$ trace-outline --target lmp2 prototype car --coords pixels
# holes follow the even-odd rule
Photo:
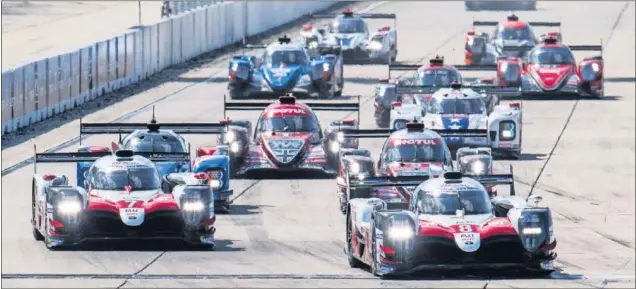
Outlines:
[[[347,8],[341,15],[333,14],[321,14],[311,15],[316,19],[334,19],[332,23],[326,27],[322,27],[314,30],[313,27],[305,26],[306,31],[303,36],[310,48],[322,47],[323,46],[339,47],[342,51],[345,63],[350,64],[379,64],[388,63],[395,61],[398,52],[397,47],[396,14],[388,14],[355,13]],[[373,33],[369,34],[369,28],[363,19],[394,19],[394,29],[389,26],[384,26]]]
[[[228,128],[219,135],[219,146],[203,148],[199,148],[197,156],[226,154],[230,157],[232,176],[239,176],[252,175],[258,177],[267,172],[284,173],[297,172],[312,172],[330,176],[337,174],[340,163],[339,156],[341,148],[357,148],[357,141],[351,141],[344,137],[339,131],[346,128],[357,128],[357,122],[352,120],[334,121],[324,132],[314,111],[328,111],[359,112],[360,103],[323,103],[297,102],[293,95],[282,96],[275,103],[255,102],[224,102],[224,111],[241,111],[258,110],[262,111],[252,136],[251,122],[243,120],[238,121],[227,119],[223,121]]]
[[[171,187],[163,192],[161,180],[154,162],[186,162],[190,160],[188,153],[136,153],[129,150],[119,150],[115,152],[43,153],[35,154],[36,173],[33,178],[32,207],[33,237],[39,241],[44,241],[47,248],[53,249],[65,246],[73,246],[88,240],[115,239],[179,239],[187,243],[205,245],[214,248],[215,220],[213,190],[220,186],[219,181],[211,183],[207,174],[201,173],[192,176],[199,182]],[[78,186],[69,186],[67,176],[50,174],[37,175],[37,163],[60,163],[62,162],[93,162],[86,175],[87,183],[78,179]],[[216,156],[217,159],[228,159],[223,156]]]
[[[429,65],[418,65],[399,63],[389,64],[389,80],[380,80],[381,83],[377,85],[375,95],[375,114],[376,124],[380,127],[386,127],[394,124],[391,120],[391,112],[394,106],[402,104],[397,99],[399,95],[409,94],[422,100],[427,103],[437,88],[445,88],[450,87],[452,83],[457,82],[462,83],[464,80],[460,71],[491,71],[496,73],[497,79],[501,78],[496,87],[483,83],[474,83],[480,86],[487,105],[490,108],[497,103],[497,99],[503,97],[515,97],[521,95],[517,83],[504,81],[510,79],[518,81],[518,71],[514,71],[512,78],[508,76],[507,68],[503,66],[503,71],[498,65],[449,65],[444,63],[444,57],[437,56],[429,61]],[[412,76],[398,79],[391,79],[391,71],[416,71]],[[418,93],[411,88],[405,88],[403,87],[418,86],[426,89]],[[414,115],[409,115],[409,121],[413,119]]]
[[[386,138],[375,169],[372,164],[373,160],[368,151],[361,149],[351,152],[343,152],[342,161],[337,182],[337,190],[340,202],[340,207],[343,212],[350,197],[347,183],[349,178],[386,177],[423,176],[436,176],[453,169],[453,163],[451,153],[440,134],[453,133],[449,131],[443,131],[437,132],[425,129],[423,123],[407,123],[406,129],[398,130],[377,129],[373,130],[351,129],[342,131],[346,138]],[[385,187],[373,192],[373,196],[399,203],[409,203],[410,193],[415,187],[411,187]]]
[[[85,123],[80,120],[80,145],[81,143],[82,135],[119,134],[119,144],[113,144],[113,152],[121,149],[130,150],[136,153],[182,153],[190,155],[190,144],[180,135],[191,134],[220,134],[226,131],[226,124],[218,123],[171,123],[160,124],[156,121],[153,107],[153,117],[149,123]],[[214,188],[214,200],[217,213],[228,213],[230,209],[230,198],[232,194],[230,187],[230,165],[228,157],[216,156],[203,159],[195,159],[191,164],[189,160],[172,162],[163,160],[155,163],[160,176],[165,179],[173,179],[172,174],[181,174],[190,172],[194,174],[199,173],[206,173],[209,177],[208,182],[213,183],[219,182],[219,186]],[[77,163],[77,173],[78,183],[82,183],[85,189],[88,185],[88,178],[89,170],[94,163],[91,161],[82,161]],[[103,153],[111,151],[108,147],[90,146],[81,146],[78,152],[99,152]]]
[[[465,0],[465,7],[467,11],[492,10],[536,10],[536,0]]]
[[[229,63],[229,78],[228,91],[232,99],[247,98],[252,98],[260,96],[278,96],[292,92],[296,95],[314,98],[331,98],[341,95],[344,87],[342,56],[337,54],[316,55],[311,56],[304,44],[292,43],[290,38],[286,36],[279,38],[279,42],[267,46],[257,45],[248,45],[247,48],[266,49],[261,58],[254,56],[233,56]]]
[[[551,273],[556,255],[553,251],[556,245],[550,208],[538,207],[540,196],[532,195],[529,201],[515,196],[490,198],[483,184],[513,184],[512,176],[501,175],[478,177],[466,177],[457,172],[447,172],[442,176],[422,182],[413,192],[411,201],[406,207],[402,204],[393,204],[379,198],[352,198],[347,208],[346,249],[350,266],[355,267],[369,266],[373,274],[382,277],[414,273],[432,269],[524,269],[542,274]],[[363,189],[368,191],[368,187],[400,186],[405,183],[382,180],[355,180],[350,183],[351,190]]]
[[[498,57],[517,57],[525,60],[529,51],[541,43],[542,40],[548,37],[554,37],[561,38],[561,32],[551,32],[537,37],[533,27],[561,27],[561,22],[530,22],[520,21],[518,17],[513,14],[507,17],[507,21],[500,23],[496,21],[473,21],[473,29],[467,32],[466,36],[465,53],[465,65],[495,64]],[[485,26],[487,27],[496,26],[491,36],[485,33],[476,34],[475,28],[479,26]]]
[[[508,67],[515,67],[515,70],[519,71],[518,76],[521,81],[521,91],[523,96],[545,96],[550,97],[566,95],[599,98],[604,97],[604,61],[602,55],[584,58],[578,65],[572,51],[598,51],[602,53],[602,45],[574,45],[568,46],[561,44],[557,38],[546,38],[543,43],[529,52],[527,62],[521,62],[514,59],[507,59]]]

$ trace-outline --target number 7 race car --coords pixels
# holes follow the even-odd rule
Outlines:
[[[34,238],[39,241],[43,240],[48,249],[76,245],[89,240],[116,239],[177,239],[193,244],[199,244],[214,247],[215,221],[213,190],[218,188],[222,185],[220,180],[209,180],[209,176],[204,173],[193,175],[189,172],[182,176],[189,176],[197,181],[172,187],[162,184],[155,162],[190,162],[189,153],[142,153],[125,150],[117,150],[114,154],[109,152],[49,153],[35,153],[36,173],[33,178],[32,205],[32,221]],[[67,176],[50,174],[37,175],[37,163],[69,163],[92,162],[85,176],[87,182],[78,181],[77,186],[69,186]],[[216,156],[217,159],[224,159],[227,164],[227,156]]]
[[[172,124],[168,123],[158,124],[154,116],[154,107],[152,120],[148,124],[140,123],[83,123],[80,119],[80,144],[83,135],[112,134],[119,134],[119,144],[113,146],[113,151],[118,151],[120,146],[122,150],[130,150],[136,153],[182,153],[190,155],[190,144],[180,135],[193,134],[220,134],[226,130],[226,124],[216,123],[188,123]],[[195,173],[206,173],[209,177],[209,182],[220,182],[220,187],[214,189],[214,195],[215,207],[220,214],[229,212],[231,192],[230,187],[230,165],[228,157],[216,156],[210,158],[198,159],[191,163],[190,161],[172,162],[164,161],[156,162],[155,165],[161,177],[166,180],[176,180],[175,173],[179,175],[189,172]],[[93,161],[83,161],[77,164],[77,177],[79,185],[88,181],[88,170],[93,165]],[[79,152],[109,152],[108,147],[80,147]]]
[[[408,206],[388,203],[378,198],[355,198],[350,201],[347,210],[346,239],[348,260],[351,267],[369,266],[373,274],[382,277],[409,274],[432,269],[524,269],[543,274],[551,273],[556,255],[553,251],[556,246],[550,209],[536,206],[541,198],[535,195],[530,198],[534,205],[529,205],[528,201],[514,196],[505,198],[499,197],[490,199],[483,184],[513,184],[512,176],[500,175],[467,178],[456,172],[447,172],[442,177],[421,181],[394,181],[386,179],[372,179],[356,180],[349,184],[351,190],[362,189],[367,192],[369,187],[418,185],[412,195],[412,200]]]

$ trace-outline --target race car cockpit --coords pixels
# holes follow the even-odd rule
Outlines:
[[[449,98],[439,99],[435,98],[431,98],[429,102],[428,109],[428,113],[435,114],[477,114],[482,115],[488,113],[483,99],[479,98],[459,98],[451,97]]]
[[[174,134],[162,132],[152,132],[139,130],[132,133],[123,140],[122,145],[122,149],[131,150],[135,152],[173,153],[178,153],[187,151],[184,141],[180,139]]]
[[[385,153],[385,162],[415,162],[419,163],[434,162],[445,162],[445,151],[444,147],[441,143],[434,140],[430,140],[394,140],[401,143],[397,144],[395,142],[392,146],[388,146]]]
[[[342,17],[334,21],[330,27],[331,29],[330,33],[348,34],[359,33],[366,33],[368,29],[366,24],[363,19],[359,18],[346,17]]]
[[[568,48],[564,47],[542,47],[536,49],[531,52],[528,58],[529,63],[534,64],[549,65],[573,64],[574,60],[572,55]]]
[[[117,166],[118,163],[113,163],[113,166],[102,167],[98,165],[93,167],[88,175],[87,182],[91,189],[96,190],[104,190],[121,191],[125,190],[129,191],[136,190],[154,190],[159,189],[161,184],[158,172],[156,168],[148,166],[136,165],[129,165]]]
[[[266,52],[263,58],[265,64],[271,67],[278,67],[282,65],[301,65],[306,64],[308,60],[307,56],[305,52],[301,50],[278,50],[270,53]]]
[[[426,86],[448,86],[452,83],[456,81],[460,81],[460,77],[452,70],[448,69],[436,68],[438,69],[427,69],[423,71],[419,72],[415,74],[414,78],[415,85]]]
[[[418,195],[418,199],[417,207],[420,214],[433,215],[455,215],[459,211],[463,211],[465,215],[488,214],[492,212],[492,207],[490,199],[485,191],[467,187],[456,190],[455,188],[451,189],[445,189],[443,188],[439,191],[429,191],[421,190],[414,192]]]

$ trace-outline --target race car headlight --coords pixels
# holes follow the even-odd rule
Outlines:
[[[313,42],[310,42],[308,46],[310,47],[308,48],[315,49],[318,47],[318,43],[315,41],[311,41]]]
[[[521,214],[518,221],[519,235],[525,249],[529,251],[533,251],[537,250],[549,240],[547,227],[551,227],[551,218],[550,211],[544,207],[540,209],[525,209]]]
[[[373,42],[369,44],[368,47],[369,50],[381,50],[382,48],[382,44],[378,42]]]
[[[352,175],[356,175],[360,173],[361,169],[359,164],[355,162],[352,162],[350,166],[350,174]]]
[[[330,64],[328,63],[324,63],[323,66],[324,71],[329,71],[330,69]]]
[[[310,84],[311,82],[311,77],[310,79],[309,75],[303,75],[298,81],[296,85],[297,86],[305,86]]]
[[[216,189],[221,187],[221,181],[219,180],[210,180],[209,185],[214,189]]]
[[[338,132],[336,137],[338,142],[340,143],[344,143],[345,139],[344,134],[343,132]]]
[[[507,69],[509,65],[508,66],[508,62],[504,62],[506,61],[502,62],[501,62],[500,66],[500,70],[503,72],[505,72]]]
[[[598,72],[600,70],[600,66],[596,63],[592,63],[591,66],[592,70],[596,72]]]
[[[239,143],[235,142],[231,143],[230,147],[230,151],[233,153],[238,153],[240,151],[240,147]]]
[[[329,148],[331,152],[335,153],[339,152],[339,151],[341,147],[340,143],[338,142],[331,142]]]
[[[502,76],[505,81],[512,82],[518,81],[520,73],[519,68],[517,65],[510,65],[506,62],[502,62],[500,68],[502,75]]]
[[[224,139],[225,143],[229,143],[233,142],[236,138],[236,135],[234,131],[227,131],[225,134]]]
[[[184,202],[182,206],[182,209],[187,212],[198,212],[204,210],[205,206],[205,204],[201,201],[187,201],[189,202]]]
[[[486,167],[484,163],[479,161],[475,161],[471,166],[471,170],[473,174],[478,175],[485,174],[485,171]]]
[[[469,46],[472,46],[474,43],[475,42],[473,37],[469,38],[469,39],[467,43]]]
[[[415,233],[413,229],[408,226],[397,226],[399,227],[394,227],[389,229],[388,233],[388,237],[392,239],[396,239],[400,240],[409,239],[413,237]]]
[[[63,215],[73,215],[79,213],[82,209],[82,204],[78,201],[61,201],[61,202],[57,204],[57,209],[56,207],[57,212],[58,212]]]
[[[599,72],[600,68],[598,64],[596,63],[591,63],[593,64],[583,65],[581,69],[581,76],[583,81],[592,81],[597,80],[599,76]]]
[[[516,135],[516,126],[514,122],[510,121],[501,121],[499,125],[499,132],[500,138],[499,136],[500,141],[510,141],[515,139]]]

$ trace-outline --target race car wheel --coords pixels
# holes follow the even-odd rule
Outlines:
[[[37,227],[37,223],[38,223],[35,218],[35,212],[36,210],[35,201],[32,202],[32,215],[31,219],[32,225],[32,232],[33,236],[36,241],[42,241],[44,240],[44,236],[42,235]],[[35,196],[33,196],[33,200],[34,200],[35,200]]]
[[[376,247],[377,247],[376,243],[376,239],[375,230],[376,232],[375,224],[375,220],[371,218],[371,225],[370,229],[371,233],[370,235],[371,241],[371,257],[370,270],[373,275],[378,277],[382,277],[378,274],[378,267],[377,256]]]
[[[347,223],[346,236],[347,244],[346,251],[348,257],[348,261],[351,268],[359,268],[363,266],[364,264],[353,256],[353,250],[352,239],[355,238],[353,232],[351,216],[349,212],[351,211],[347,212]]]

